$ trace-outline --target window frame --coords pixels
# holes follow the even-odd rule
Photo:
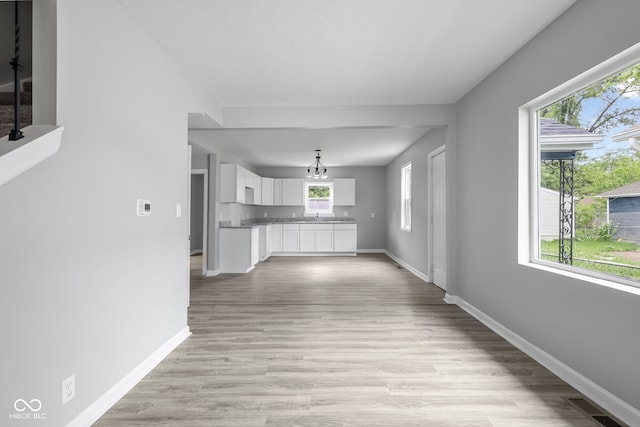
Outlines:
[[[304,216],[335,217],[334,210],[334,187],[333,182],[305,181],[304,186]],[[329,204],[329,210],[317,210],[309,208],[309,187],[313,186],[320,186],[329,187],[330,191]]]
[[[412,193],[413,195],[413,180],[412,163],[411,161],[404,164],[400,169],[401,173],[400,176],[401,184],[400,199],[401,209],[400,227],[401,231],[410,232],[412,231],[412,222],[413,200]],[[407,198],[406,179],[406,171],[410,170],[409,191],[409,197]],[[407,222],[407,217],[406,206],[407,200],[409,200],[408,225]]]
[[[621,70],[640,62],[640,43],[633,46],[521,106],[518,110],[518,137],[519,143],[518,186],[518,264],[525,266],[635,294],[640,296],[640,283],[629,279],[600,272],[544,260],[540,258],[539,221],[538,208],[539,200],[540,160],[538,118],[538,111]]]

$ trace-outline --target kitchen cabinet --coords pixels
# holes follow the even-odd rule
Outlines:
[[[334,202],[334,206],[355,206],[356,195],[355,190],[355,178],[337,178],[333,180]]]
[[[283,252],[283,224],[271,224],[271,252],[276,253]]]
[[[274,205],[274,178],[261,177],[261,190],[262,196],[261,205],[269,206]]]
[[[284,181],[280,178],[274,178],[274,189],[273,187],[274,195],[274,205],[277,206],[282,206],[282,181]]]
[[[264,261],[270,257],[272,249],[271,248],[271,241],[272,225],[268,224],[258,226],[259,234],[259,261]]]
[[[220,273],[245,273],[251,271],[255,266],[259,260],[259,231],[258,227],[247,228],[244,227],[240,228],[220,228]]]
[[[334,224],[334,252],[342,252],[355,253],[357,250],[357,224]]]
[[[224,203],[261,204],[262,194],[261,177],[237,164],[221,164],[220,173],[220,202]]]
[[[245,191],[247,175],[247,170],[240,166],[235,164],[221,164],[220,173],[220,202],[227,203],[245,203]]]
[[[304,206],[304,183],[303,179],[293,178],[282,178],[282,206]]]
[[[300,224],[300,252],[333,252],[334,244],[334,224]]]
[[[282,224],[282,240],[283,252],[300,252],[300,224]]]

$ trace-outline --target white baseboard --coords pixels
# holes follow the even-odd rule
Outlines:
[[[338,257],[351,256],[355,256],[358,254],[351,252],[275,252],[277,253],[272,252],[270,256],[279,257]]]
[[[84,427],[89,426],[94,423],[139,382],[153,369],[170,353],[187,338],[191,333],[188,326],[186,326],[171,338],[142,362],[110,389],[76,417],[72,421],[67,424],[67,427]]]
[[[640,410],[630,405],[546,352],[518,335],[477,308],[458,297],[446,294],[445,298],[446,302],[457,305],[517,348],[525,353],[597,404],[625,423],[631,426],[640,426]]]
[[[216,276],[220,274],[220,270],[218,269],[214,270],[207,270],[206,274],[204,275],[207,277]]]
[[[448,304],[452,304],[456,305],[458,300],[456,296],[452,296],[447,293],[445,293],[445,296],[443,300]]]
[[[359,249],[358,248],[357,253],[386,253],[386,250],[384,249]]]
[[[386,249],[384,253],[396,262],[409,271],[424,281],[428,283],[432,283],[429,277],[425,274],[416,269],[412,266],[394,255],[387,250]]]
[[[251,271],[256,267],[254,266],[247,267],[243,266],[228,266],[225,268],[218,269],[219,273],[242,274],[247,273]]]

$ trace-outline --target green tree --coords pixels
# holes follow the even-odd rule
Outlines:
[[[540,113],[542,117],[550,118],[560,123],[582,128],[595,133],[600,133],[608,131],[619,126],[630,125],[636,122],[640,116],[640,108],[633,106],[626,105],[620,101],[627,97],[637,95],[640,91],[640,64],[636,64],[618,73],[599,81],[594,84],[551,105],[542,109]],[[588,100],[597,98],[601,101],[602,106],[598,113],[587,123],[582,123],[579,116],[583,110],[584,103]]]

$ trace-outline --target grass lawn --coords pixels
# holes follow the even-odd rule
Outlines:
[[[573,245],[574,266],[591,270],[619,276],[636,280],[640,280],[640,269],[587,262],[575,259],[577,258],[596,261],[604,261],[640,267],[640,245],[634,243],[626,242],[595,240],[574,240]],[[558,247],[558,241],[541,241],[542,258],[549,261],[557,261]],[[626,252],[629,255],[621,254]]]

